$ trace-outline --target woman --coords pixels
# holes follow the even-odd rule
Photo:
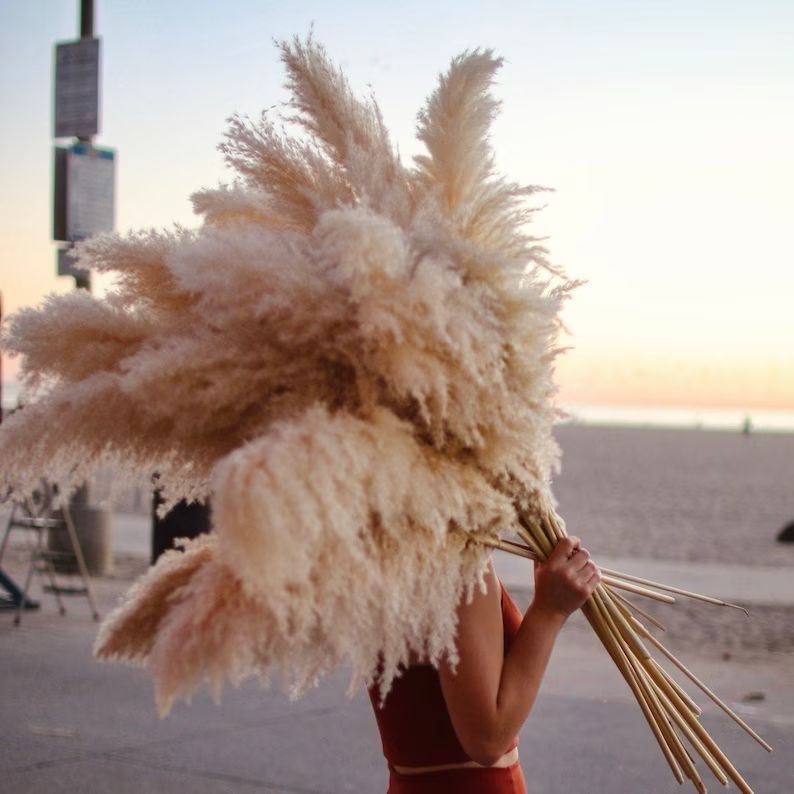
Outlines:
[[[492,564],[488,564],[485,593],[478,591],[471,602],[459,604],[457,645],[460,661],[455,669],[445,662],[438,670],[427,664],[413,664],[395,682],[382,708],[375,687],[370,692],[390,772],[388,794],[484,794],[526,794],[525,782],[518,758],[517,735],[534,704],[556,638],[568,616],[585,603],[600,580],[600,572],[576,537],[561,539],[546,562],[535,564],[535,596],[524,617],[496,577]]]

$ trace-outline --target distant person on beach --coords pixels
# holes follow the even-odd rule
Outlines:
[[[396,680],[382,705],[376,685],[369,690],[390,772],[388,794],[526,794],[526,784],[519,761],[517,734],[533,708],[556,638],[568,617],[585,603],[601,579],[600,572],[576,537],[566,537],[557,544],[546,563],[535,563],[535,596],[524,616],[496,575],[491,562],[486,573],[487,592],[476,591],[471,601],[458,606],[457,666],[445,661],[439,670],[418,659]]]

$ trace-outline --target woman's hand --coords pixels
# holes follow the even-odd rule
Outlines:
[[[535,564],[535,595],[532,608],[565,620],[571,614],[583,605],[593,592],[601,579],[600,571],[590,558],[589,552],[581,546],[580,540],[575,537],[566,537],[559,541],[546,561]]]

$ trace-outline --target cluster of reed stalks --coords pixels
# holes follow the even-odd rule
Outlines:
[[[558,459],[552,363],[559,351],[560,309],[575,285],[549,264],[541,239],[529,233],[537,186],[520,186],[497,173],[488,131],[500,105],[490,92],[502,62],[489,50],[472,50],[454,58],[418,114],[417,136],[427,152],[403,163],[374,100],[356,96],[343,73],[311,36],[278,43],[290,100],[253,120],[234,116],[220,148],[235,177],[233,183],[200,190],[192,198],[201,226],[97,236],[78,244],[80,266],[116,278],[105,297],[79,293],[55,296],[8,319],[1,341],[7,352],[22,356],[20,371],[32,400],[0,429],[0,489],[25,495],[45,476],[66,492],[106,462],[137,484],[158,470],[166,507],[180,500],[211,499],[213,533],[207,545],[188,544],[182,558],[160,561],[105,623],[97,654],[148,666],[155,680],[161,713],[200,684],[281,673],[289,692],[302,691],[343,662],[361,685],[377,679],[385,696],[400,667],[418,653],[433,663],[456,658],[456,604],[482,581],[488,550],[449,530],[454,527],[481,534],[514,523],[518,492],[551,501],[550,477]]]
[[[626,597],[625,592],[670,604],[675,602],[674,594],[748,612],[743,607],[714,598],[601,567],[602,578],[594,593],[581,609],[631,690],[678,784],[689,778],[698,792],[706,792],[706,787],[688,748],[692,748],[724,787],[731,779],[743,793],[752,794],[752,789],[700,722],[701,709],[697,704],[651,654],[647,641],[768,752],[773,748],[658,640],[642,622],[641,618],[663,630],[664,626]],[[557,542],[567,535],[563,520],[552,510],[537,517],[522,516],[517,532],[524,544],[503,540],[494,541],[492,545],[506,552],[533,560],[545,560]]]
[[[490,92],[502,60],[488,50],[472,50],[455,57],[419,113],[417,135],[427,152],[403,164],[374,99],[360,100],[321,46],[310,37],[278,43],[291,97],[283,112],[264,112],[257,122],[234,116],[220,149],[236,175],[233,182],[191,196],[201,227],[100,236],[78,244],[80,266],[116,277],[105,299],[79,292],[49,297],[40,308],[23,309],[5,323],[0,344],[7,353],[22,356],[21,376],[32,398],[0,430],[0,489],[24,496],[46,476],[67,491],[107,461],[138,482],[158,469],[167,504],[213,496],[212,535],[163,556],[106,621],[97,642],[96,655],[147,666],[155,680],[161,714],[207,679],[218,694],[224,681],[280,672],[291,692],[301,692],[344,662],[353,670],[353,684],[379,681],[384,697],[398,671],[418,653],[433,663],[457,659],[455,606],[482,581],[488,549],[481,545],[495,526],[518,526],[525,545],[502,544],[511,551],[543,559],[565,531],[561,521],[542,507],[553,502],[550,479],[560,455],[552,430],[557,417],[553,365],[560,348],[561,308],[577,284],[548,262],[542,238],[528,233],[535,208],[525,201],[545,188],[517,185],[496,172],[489,131],[500,104]],[[632,689],[677,778],[702,783],[683,742],[689,742],[719,777],[749,788],[697,722],[698,708],[650,656],[643,643],[656,644],[618,588],[649,596],[653,588],[609,571],[584,612]]]

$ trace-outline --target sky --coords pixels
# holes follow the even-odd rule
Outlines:
[[[414,138],[416,113],[453,56],[467,48],[490,47],[506,59],[494,90],[503,107],[492,136],[498,168],[515,181],[552,186],[532,233],[546,237],[552,260],[583,284],[564,309],[569,350],[557,362],[561,402],[570,405],[680,406],[794,412],[794,197],[794,4],[789,0],[744,2],[693,0],[524,0],[520,2],[325,2],[230,0],[96,0],[95,27],[102,40],[101,130],[95,142],[117,150],[116,227],[120,232],[150,227],[197,226],[188,198],[196,189],[233,178],[216,148],[232,112],[253,116],[287,98],[273,40],[313,31],[360,92],[374,92],[405,163],[422,150]],[[51,236],[53,44],[78,37],[78,0],[0,0],[0,283],[4,316],[74,287],[72,279],[55,276],[56,256]],[[14,380],[16,362],[3,361],[3,380]]]

